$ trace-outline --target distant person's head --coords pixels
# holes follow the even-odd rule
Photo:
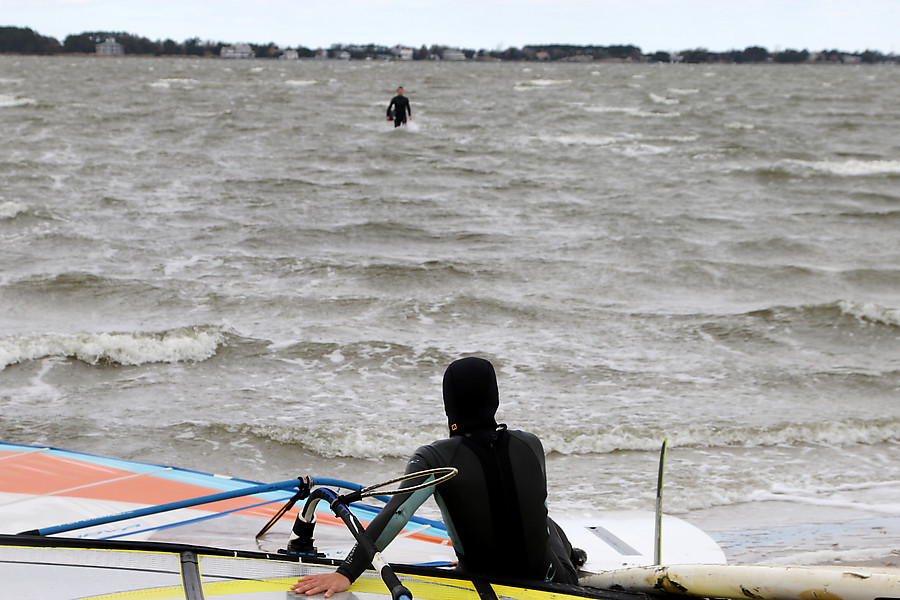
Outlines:
[[[495,414],[499,404],[499,396],[496,375],[492,364],[485,359],[474,357],[458,359],[450,364],[444,373],[443,382],[443,398],[451,436],[467,434],[479,429],[496,428]]]
[[[397,94],[401,96],[405,95],[404,94],[404,89],[402,86],[397,88]]]

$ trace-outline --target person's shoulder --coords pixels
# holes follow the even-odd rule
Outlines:
[[[461,438],[457,437],[441,439],[420,447],[415,452],[410,460],[410,464],[415,460],[420,463],[427,464],[429,468],[436,466],[441,462],[439,457],[445,456],[461,442]]]
[[[440,439],[419,448],[416,453],[423,451],[441,451],[458,446],[461,442],[462,438],[458,436]]]
[[[529,445],[530,446],[535,448],[544,449],[541,440],[534,434],[529,432],[518,430],[507,430],[510,436]]]
[[[539,438],[534,434],[530,432],[520,430],[516,430],[508,429],[507,432],[511,435],[520,439],[539,440]]]

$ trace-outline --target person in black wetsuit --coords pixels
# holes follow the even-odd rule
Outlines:
[[[439,485],[409,494],[395,495],[373,520],[366,530],[380,552],[400,532],[414,512],[434,492],[462,571],[476,575],[577,584],[577,574],[572,560],[573,550],[561,529],[548,517],[544,451],[540,440],[532,434],[508,429],[505,424],[497,424],[494,416],[499,403],[496,375],[490,361],[471,357],[454,361],[446,370],[443,381],[443,396],[451,436],[419,448],[408,462],[406,473],[447,466],[454,466],[460,471],[455,477]],[[313,594],[324,592],[326,597],[346,589],[371,563],[371,558],[357,545],[334,573],[314,575],[300,579],[291,589],[297,593]],[[405,485],[415,485],[422,480],[413,480]]]
[[[405,96],[403,86],[397,88],[397,95],[391,100],[387,109],[387,120],[389,121],[393,119],[395,128],[401,125],[406,125],[407,121],[407,113],[410,121],[412,118],[411,108],[409,100]]]

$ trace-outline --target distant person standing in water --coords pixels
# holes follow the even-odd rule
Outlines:
[[[406,125],[407,121],[407,113],[409,116],[409,121],[413,120],[409,100],[405,96],[403,86],[397,88],[397,95],[391,101],[387,109],[387,121],[393,119],[395,128],[401,125]]]

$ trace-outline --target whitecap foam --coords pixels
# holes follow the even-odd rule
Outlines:
[[[113,363],[125,365],[136,365],[158,362],[169,363],[206,360],[216,354],[217,347],[226,340],[226,332],[217,326],[201,326],[180,328],[156,333],[84,333],[68,335],[53,334],[33,335],[17,335],[0,338],[0,371],[13,364],[53,357],[72,358],[94,365],[102,363]]]
[[[578,135],[575,134],[571,135],[565,135],[540,138],[543,140],[559,143],[566,145],[606,146],[619,142],[622,139],[612,136],[600,136]]]
[[[36,104],[36,101],[32,99],[13,96],[6,94],[0,94],[0,108],[16,107]]]
[[[688,89],[674,88],[668,88],[668,93],[675,95],[693,95],[699,93],[699,89],[693,88]]]
[[[745,448],[818,443],[834,447],[851,446],[859,444],[874,444],[900,439],[900,419],[847,419],[839,422],[810,422],[767,427],[699,425],[688,425],[666,428],[665,432],[648,429],[628,427],[618,427],[604,430],[591,426],[578,426],[534,431],[544,442],[545,450],[566,455],[579,454],[606,454],[618,451],[655,451],[658,447],[660,438],[668,437],[670,447],[711,448],[741,447]]]
[[[789,164],[818,172],[841,176],[864,176],[887,175],[900,176],[900,160],[864,160],[853,159],[839,162],[827,160],[823,161],[809,161],[795,160],[785,161]]]
[[[665,118],[678,117],[681,113],[674,112],[668,113],[662,112],[646,111],[636,107],[620,106],[622,107],[597,105],[591,105],[583,107],[585,111],[599,113],[619,113],[644,118],[653,118],[660,117]]]
[[[634,144],[616,149],[617,152],[629,157],[650,156],[670,153],[672,149],[671,147],[663,146],[658,146],[650,144],[642,144]]]
[[[26,211],[28,207],[24,204],[19,202],[9,201],[0,203],[0,219],[11,219]]]
[[[535,80],[522,81],[518,82],[514,87],[515,90],[524,90],[539,89],[571,83],[571,80],[540,79],[533,79]]]
[[[653,103],[664,105],[675,105],[681,102],[677,99],[664,97],[651,92],[649,95],[649,97]]]
[[[888,308],[872,303],[865,303],[846,301],[839,301],[838,306],[843,313],[866,321],[893,326],[900,326],[900,309],[894,309]]]
[[[300,87],[314,85],[318,82],[315,80],[287,80],[283,83],[290,86]]]
[[[418,427],[412,428],[400,426],[382,427],[346,427],[346,424],[319,424],[315,428],[293,427],[280,425],[251,425],[225,426],[228,431],[249,433],[263,439],[269,439],[284,444],[297,445],[319,456],[327,458],[353,458],[364,459],[407,458],[419,447],[446,436],[446,427]]]

